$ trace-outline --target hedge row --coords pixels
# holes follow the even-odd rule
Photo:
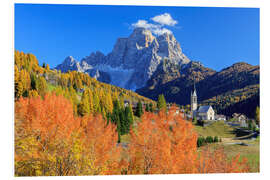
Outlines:
[[[204,137],[198,137],[197,142],[197,147],[198,147],[208,144],[212,143],[221,142],[221,138],[216,137],[218,136],[211,137],[213,136],[207,136],[206,138]]]

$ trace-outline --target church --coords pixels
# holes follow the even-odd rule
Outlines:
[[[191,114],[192,118],[196,117],[197,120],[215,120],[215,113],[211,105],[204,106],[200,106],[198,109],[197,99],[197,95],[195,85],[194,83],[194,90],[195,91],[191,92]]]

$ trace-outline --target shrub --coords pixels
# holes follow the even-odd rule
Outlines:
[[[207,136],[206,138],[202,137],[198,137],[197,142],[197,147],[200,147],[206,144],[215,143],[217,142],[221,142],[221,138],[218,138],[218,136],[213,137],[211,136]]]
[[[206,139],[206,143],[213,143],[213,139],[212,136],[207,136]]]
[[[218,142],[219,140],[217,136],[214,137],[214,142]]]

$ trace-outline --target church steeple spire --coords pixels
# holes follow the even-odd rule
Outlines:
[[[197,109],[197,96],[195,84],[195,79],[194,81],[193,88],[193,92],[191,92],[191,111],[192,117],[194,113]]]
[[[195,84],[195,80],[194,82],[193,87],[193,96],[197,96]]]

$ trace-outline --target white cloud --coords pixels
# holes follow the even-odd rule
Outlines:
[[[139,28],[137,27],[144,28],[145,28],[149,30],[154,34],[159,35],[161,35],[165,33],[173,33],[169,29],[162,27],[166,25],[169,26],[173,26],[178,23],[177,22],[177,21],[172,18],[170,14],[166,13],[163,14],[159,15],[158,15],[150,19],[155,22],[154,23],[150,23],[146,20],[139,20],[135,23],[132,24],[133,29],[134,28]]]
[[[155,22],[160,24],[163,25],[173,26],[177,24],[178,22],[172,18],[170,14],[168,13],[163,13],[165,14],[158,15],[150,19],[153,20]]]
[[[133,27],[135,28],[140,27],[148,29],[152,29],[159,28],[159,25],[149,23],[145,20],[138,20],[137,22],[132,24]]]
[[[153,33],[157,35],[161,35],[165,33],[173,33],[168,29],[164,28],[161,26],[162,25],[149,23],[145,20],[138,20],[137,22],[132,24],[132,27],[135,28],[145,28],[149,30]]]

